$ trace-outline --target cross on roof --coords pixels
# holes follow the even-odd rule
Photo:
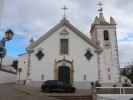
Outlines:
[[[67,10],[69,9],[65,6],[61,9],[64,10],[64,17],[66,17],[66,10]]]

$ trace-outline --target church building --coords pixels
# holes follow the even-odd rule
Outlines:
[[[105,19],[101,8],[99,11],[99,15],[95,17],[94,21],[91,26],[90,31],[88,34],[88,36],[83,33],[76,28],[65,16],[55,26],[46,33],[42,35],[39,39],[35,41],[31,41],[30,45],[26,48],[27,52],[27,53],[19,55],[19,59],[18,78],[19,81],[29,81],[32,83],[41,83],[47,80],[58,80],[66,82],[70,82],[74,84],[76,88],[86,88],[90,82],[93,82],[98,81],[101,83],[116,83],[120,81],[120,74],[119,69],[120,69],[118,52],[118,48],[116,30],[116,23],[112,16],[109,22]],[[89,38],[89,33],[91,36],[91,38]]]

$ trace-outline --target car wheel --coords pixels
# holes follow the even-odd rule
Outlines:
[[[65,92],[70,93],[72,93],[72,89],[66,89]]]
[[[76,89],[74,87],[72,90],[72,93],[75,93],[76,91]]]
[[[41,89],[40,92],[45,92],[44,89]]]
[[[75,88],[71,88],[73,89],[69,89],[71,90],[70,93],[75,93]]]

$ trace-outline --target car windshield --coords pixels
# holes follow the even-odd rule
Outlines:
[[[64,84],[60,81],[56,80],[49,80],[44,83],[48,84]]]
[[[59,85],[63,85],[63,82],[59,81],[56,83]]]

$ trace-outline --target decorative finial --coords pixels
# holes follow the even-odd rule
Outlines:
[[[30,40],[30,43],[33,43],[34,41],[33,36]]]
[[[64,11],[64,19],[66,16],[66,10],[68,10],[68,8],[64,5],[65,6],[61,9]]]
[[[103,14],[103,4],[100,0],[99,3],[97,5],[99,6],[98,11],[100,14]]]
[[[31,44],[34,40],[32,34],[33,33],[28,33],[29,41]]]

